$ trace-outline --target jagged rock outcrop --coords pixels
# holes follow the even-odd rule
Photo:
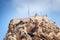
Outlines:
[[[5,40],[60,40],[60,28],[57,27],[55,23],[56,22],[53,22],[50,20],[45,16],[32,16],[34,17],[20,19],[12,19],[9,24],[8,31],[4,39]]]

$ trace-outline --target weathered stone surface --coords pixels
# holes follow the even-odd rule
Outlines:
[[[53,22],[50,20],[45,16],[32,16],[34,17],[20,19],[12,19],[9,24],[8,31],[4,39],[5,40],[60,40],[60,28],[57,27],[55,23],[56,22]]]

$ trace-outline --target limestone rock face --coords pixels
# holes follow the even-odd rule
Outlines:
[[[7,33],[4,39],[5,40],[60,40],[60,28],[57,27],[55,23],[56,22],[53,22],[50,20],[45,16],[32,16],[34,17],[20,19],[13,19],[10,21]]]

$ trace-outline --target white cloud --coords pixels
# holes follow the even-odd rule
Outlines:
[[[28,8],[27,6],[29,3],[29,7],[30,13],[35,12],[37,12],[38,13],[47,11],[51,9],[56,11],[59,10],[60,10],[60,0],[13,0],[13,2],[16,7],[17,13],[26,13],[27,15],[28,12]]]
[[[60,11],[60,0],[53,0],[52,7],[52,9],[56,11]]]

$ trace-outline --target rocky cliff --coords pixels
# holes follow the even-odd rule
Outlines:
[[[45,16],[33,16],[29,18],[17,19],[13,19],[10,21],[7,33],[4,39],[2,40],[60,40],[60,28],[57,27],[55,23],[56,22],[54,22],[50,20]]]

